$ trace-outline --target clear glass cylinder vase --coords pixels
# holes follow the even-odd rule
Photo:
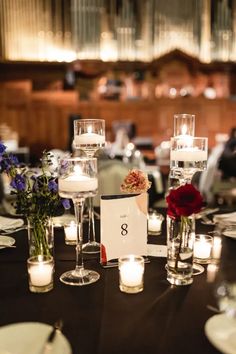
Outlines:
[[[30,257],[42,255],[47,256],[54,256],[54,230],[52,218],[43,219],[35,217],[28,217],[27,221],[28,223],[28,235],[29,253]]]
[[[178,219],[174,219],[168,216],[167,217],[167,279],[171,284],[178,285],[190,285],[193,281],[193,252],[195,233],[195,222],[194,217],[182,217]]]

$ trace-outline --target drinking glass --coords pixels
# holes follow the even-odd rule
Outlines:
[[[105,120],[99,119],[80,119],[74,121],[74,148],[84,151],[87,157],[94,157],[97,150],[105,146]],[[89,221],[88,238],[88,242],[83,245],[83,253],[100,253],[100,243],[96,242],[95,233],[94,216],[93,199],[89,197],[88,201],[89,205]]]
[[[185,135],[171,138],[170,164],[170,178],[179,180],[181,184],[186,183],[190,183],[193,176],[197,171],[201,171],[205,170],[207,165],[208,147],[208,138],[204,137],[194,137]]]
[[[73,202],[75,210],[75,215],[78,227],[76,250],[76,264],[75,269],[66,272],[61,275],[60,280],[64,283],[69,285],[82,286],[95,282],[99,279],[100,275],[95,271],[86,269],[84,268],[82,251],[83,237],[83,212],[85,199],[89,197],[94,197],[97,192],[98,183],[97,174],[97,159],[93,158],[85,158],[72,157],[68,158],[62,159],[60,163],[58,185],[59,195],[64,198],[71,198]]]

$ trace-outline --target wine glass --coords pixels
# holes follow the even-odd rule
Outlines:
[[[96,195],[98,186],[97,171],[97,159],[93,158],[88,158],[71,157],[60,160],[58,185],[59,195],[64,198],[68,198],[72,199],[74,206],[76,219],[78,226],[78,231],[76,249],[76,264],[75,269],[66,272],[61,275],[60,280],[64,283],[69,285],[82,286],[95,282],[99,279],[100,275],[95,271],[86,269],[84,268],[82,251],[83,237],[83,212],[85,199]]]
[[[105,146],[105,120],[99,119],[80,119],[74,121],[74,148],[82,150],[89,157],[94,157],[97,150]],[[100,245],[97,241],[96,243],[95,234],[94,216],[93,199],[89,197],[89,221],[88,238],[88,242],[83,245],[83,252],[91,254],[92,253],[100,253]]]

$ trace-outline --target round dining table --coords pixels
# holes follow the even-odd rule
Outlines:
[[[75,265],[75,246],[66,245],[63,227],[55,227],[55,245],[54,250],[55,264],[54,285],[53,290],[46,293],[33,293],[29,291],[27,268],[28,248],[27,229],[10,234],[15,240],[16,248],[8,248],[0,249],[0,332],[2,327],[11,324],[25,322],[39,322],[51,325],[58,319],[63,319],[63,333],[70,343],[73,354],[215,354],[220,353],[210,342],[205,333],[205,325],[209,318],[216,315],[208,306],[217,307],[217,300],[215,294],[216,286],[223,280],[236,281],[236,240],[222,236],[222,252],[217,271],[213,278],[208,276],[208,265],[203,265],[204,272],[194,276],[193,284],[186,286],[173,286],[167,280],[165,257],[149,257],[150,263],[145,263],[144,282],[144,288],[142,292],[135,294],[122,293],[119,288],[119,272],[117,267],[103,268],[100,263],[99,254],[91,255],[84,255],[84,263],[87,268],[96,270],[100,275],[100,280],[87,286],[69,286],[60,282],[60,276],[63,272],[73,269]],[[161,235],[148,235],[148,244],[166,245],[166,233],[165,222],[163,222]],[[204,225],[201,220],[197,220],[196,227],[196,233],[208,233],[214,230],[214,225]],[[100,220],[96,219],[96,234],[99,241]],[[166,216],[166,210],[157,210]],[[85,221],[84,230],[87,226]]]

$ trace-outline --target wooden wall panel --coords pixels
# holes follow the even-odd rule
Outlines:
[[[236,126],[236,102],[227,100],[209,100],[202,98],[192,98],[162,99],[150,101],[126,101],[121,102],[117,101],[79,101],[75,92],[52,91],[34,92],[28,93],[27,99],[19,101],[19,99],[14,100],[14,96],[11,96],[11,101],[7,95],[7,90],[0,89],[0,95],[2,98],[0,104],[0,123],[4,122],[10,125],[12,129],[18,131],[21,144],[28,145],[33,152],[41,154],[41,150],[54,148],[63,149],[67,149],[69,137],[68,135],[69,127],[68,119],[70,114],[79,114],[84,118],[100,118],[106,120],[107,137],[113,140],[112,127],[113,120],[130,120],[136,123],[138,136],[153,138],[154,144],[159,144],[161,141],[169,139],[173,133],[173,117],[175,113],[191,113],[196,114],[196,136],[208,136],[209,140],[209,146],[212,147],[215,143],[215,133],[228,133],[233,126]]]

